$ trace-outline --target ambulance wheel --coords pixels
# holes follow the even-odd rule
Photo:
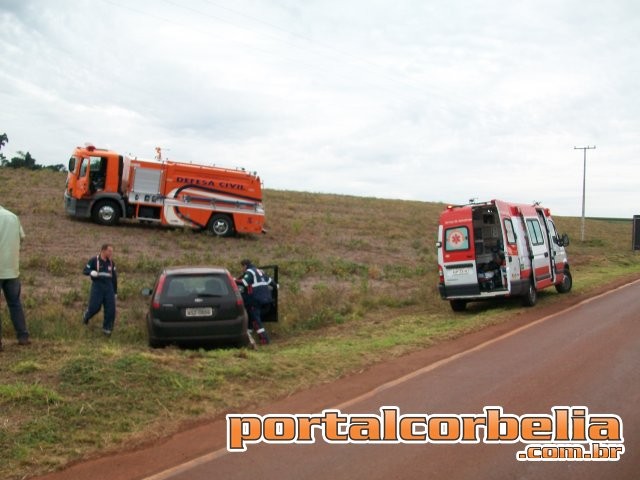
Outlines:
[[[564,276],[563,281],[559,284],[555,285],[557,292],[562,293],[567,293],[571,290],[572,286],[572,278],[571,273],[567,270],[564,271]]]
[[[111,226],[118,223],[120,216],[120,210],[118,204],[111,200],[101,200],[96,203],[92,211],[92,218],[94,222],[103,225]]]
[[[456,312],[460,312],[465,311],[467,302],[464,300],[450,300],[450,305],[453,311]]]
[[[522,300],[522,304],[525,306],[530,307],[535,305],[537,301],[537,291],[534,284],[531,279],[528,286],[527,293],[523,296]]]
[[[229,216],[224,214],[217,214],[213,215],[208,224],[207,228],[210,234],[221,237],[226,237],[231,236],[234,232],[233,222]]]

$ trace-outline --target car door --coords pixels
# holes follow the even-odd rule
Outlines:
[[[76,182],[76,186],[75,193],[74,197],[80,199],[87,197],[91,195],[89,186],[90,166],[89,168],[90,158],[86,157],[80,159],[81,164],[80,165],[78,177]]]

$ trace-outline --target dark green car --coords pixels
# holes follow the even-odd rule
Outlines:
[[[154,348],[172,344],[184,345],[189,344],[229,344],[244,346],[249,344],[248,319],[241,295],[234,279],[227,269],[214,267],[175,267],[164,269],[158,276],[153,290],[145,288],[142,293],[151,297],[147,319],[149,345]]]

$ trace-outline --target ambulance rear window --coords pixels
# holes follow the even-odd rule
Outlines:
[[[459,226],[461,227],[450,228],[445,231],[445,251],[456,251],[469,249],[469,229],[465,226]]]

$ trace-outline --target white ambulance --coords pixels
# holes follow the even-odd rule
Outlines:
[[[515,204],[497,200],[487,202],[456,206],[450,206],[441,214],[438,229],[437,245],[439,277],[439,291],[442,298],[450,301],[453,311],[464,311],[467,303],[501,297],[521,296],[524,306],[533,306],[537,300],[537,291],[553,285],[559,293],[569,292],[573,284],[565,247],[569,244],[569,236],[558,234],[549,210],[538,205]]]

